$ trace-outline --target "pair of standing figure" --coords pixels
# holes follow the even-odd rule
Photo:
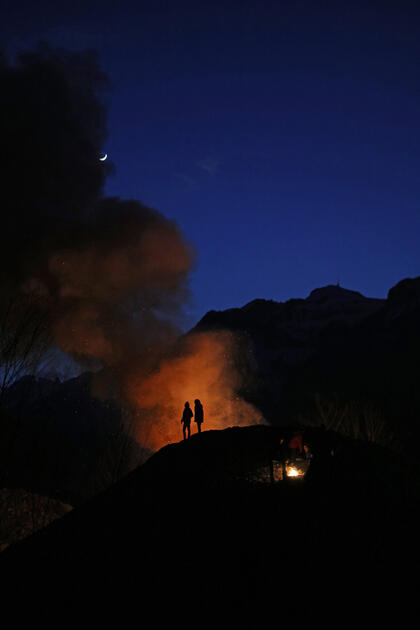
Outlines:
[[[185,440],[190,437],[191,429],[190,431],[191,420],[194,415],[194,421],[195,421],[197,425],[197,430],[199,434],[201,431],[201,425],[204,419],[203,407],[199,399],[195,399],[194,404],[194,414],[191,409],[188,400],[185,404],[183,414],[181,420],[181,424],[183,424],[183,435]]]

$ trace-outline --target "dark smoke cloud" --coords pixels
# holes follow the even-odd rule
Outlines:
[[[0,116],[3,160],[2,179],[2,201],[4,220],[0,238],[1,269],[15,280],[20,279],[39,262],[43,262],[45,251],[70,244],[79,228],[79,223],[101,196],[108,166],[98,161],[98,156],[106,136],[106,112],[100,97],[107,85],[107,78],[100,70],[95,52],[72,53],[43,45],[35,52],[21,54],[13,66],[3,63],[0,69],[0,83],[1,87]]]
[[[76,247],[61,249],[51,253],[42,274],[29,277],[24,289],[37,292],[50,305],[51,315],[50,319],[56,343],[67,353],[80,358],[96,357],[106,365],[113,365],[128,361],[132,357],[138,358],[174,337],[178,331],[174,322],[188,296],[187,280],[192,260],[192,252],[185,242],[176,224],[168,220],[159,213],[135,201],[121,201],[117,199],[104,199],[97,207]]]
[[[0,110],[2,150],[6,160],[2,175],[2,205],[4,221],[0,236],[0,272],[3,311],[7,310],[10,295],[26,301],[37,308],[55,344],[65,352],[80,360],[99,359],[102,365],[114,365],[165,343],[176,334],[176,320],[187,297],[187,280],[193,257],[176,224],[139,202],[103,198],[103,186],[110,169],[109,162],[100,162],[99,158],[106,136],[106,111],[101,98],[109,83],[98,63],[96,53],[90,51],[74,53],[42,45],[37,51],[20,55],[14,65],[0,64],[1,103]]]
[[[94,383],[94,395],[115,395],[115,388],[136,411],[136,437],[149,448],[157,448],[167,442],[179,439],[179,417],[185,400],[200,397],[206,409],[206,428],[223,428],[228,425],[262,422],[260,414],[238,397],[239,383],[233,360],[235,341],[230,334],[204,334],[186,337],[179,344],[179,321],[188,298],[188,277],[195,257],[176,224],[138,201],[123,201],[117,198],[103,198],[103,186],[110,164],[98,161],[106,136],[106,113],[101,98],[108,81],[99,68],[97,57],[93,52],[72,53],[43,46],[35,52],[21,55],[13,67],[0,62],[0,119],[3,155],[6,159],[2,183],[1,200],[4,220],[0,235],[0,342],[6,337],[6,344],[0,345],[1,368],[8,361],[11,329],[19,341],[17,353],[25,355],[34,335],[45,332],[42,347],[57,348],[81,363],[109,369],[101,370]],[[22,333],[29,341],[29,346],[21,341]]]

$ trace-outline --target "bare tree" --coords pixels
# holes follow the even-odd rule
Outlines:
[[[0,409],[7,388],[13,383],[26,374],[35,374],[51,345],[51,339],[45,310],[39,308],[39,301],[31,295],[25,295],[14,293],[0,306]]]
[[[27,398],[30,394],[30,386],[22,389],[18,407],[10,409],[7,404],[7,389],[25,375],[35,375],[46,356],[51,345],[46,309],[41,309],[37,298],[28,294],[24,295],[16,291],[5,296],[6,290],[0,303],[0,436],[1,440],[0,459],[0,487],[5,485],[7,478],[7,472],[13,457],[18,439],[22,429],[23,415],[23,410]]]
[[[322,397],[317,392],[314,396],[315,412],[313,419],[313,424],[323,424],[326,428],[353,438],[374,443],[391,448],[397,448],[396,437],[379,407],[370,401],[357,400],[343,401],[335,394],[329,397]]]

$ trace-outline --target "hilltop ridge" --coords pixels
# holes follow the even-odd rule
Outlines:
[[[156,625],[169,623],[174,610],[181,605],[185,625],[211,627],[218,618],[221,628],[235,621],[245,628],[254,614],[261,620],[278,607],[284,620],[295,619],[297,604],[301,621],[320,620],[325,613],[325,589],[328,584],[328,596],[362,613],[366,610],[346,591],[362,563],[369,580],[379,581],[382,574],[402,575],[408,553],[414,567],[418,566],[417,554],[413,554],[413,536],[416,526],[410,502],[404,461],[379,448],[358,443],[318,429],[306,430],[304,439],[314,448],[324,440],[334,440],[334,455],[327,469],[315,468],[308,482],[271,483],[268,477],[255,479],[254,472],[265,467],[287,429],[259,426],[204,432],[188,440],[165,447],[107,491],[40,532],[6,550],[0,557],[4,613],[12,609],[16,619],[37,618],[53,620],[66,609],[66,619],[126,622],[137,614],[153,616]]]
[[[328,285],[312,290],[307,298],[293,298],[284,302],[262,299],[255,299],[240,308],[234,308],[223,311],[210,311],[196,324],[196,329],[218,328],[227,327],[238,328],[242,326],[262,326],[271,320],[276,320],[277,324],[304,326],[309,327],[326,325],[331,320],[345,321],[350,324],[354,324],[383,307],[387,300],[378,298],[367,298],[360,293],[335,285]]]

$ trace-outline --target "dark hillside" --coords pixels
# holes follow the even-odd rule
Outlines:
[[[238,368],[247,376],[243,380],[243,395],[258,407],[272,424],[287,424],[297,415],[296,404],[292,393],[296,388],[304,395],[307,389],[303,376],[306,368],[316,361],[318,375],[318,364],[324,361],[326,366],[352,346],[352,338],[357,325],[382,310],[386,300],[367,298],[358,292],[331,285],[312,290],[307,299],[291,299],[283,303],[270,300],[257,299],[242,307],[220,312],[210,310],[193,330],[202,331],[226,329],[234,332],[243,351],[238,353]],[[250,362],[249,355],[255,360]]]
[[[346,613],[361,613],[369,589],[370,614],[378,603],[373,587],[388,588],[397,575],[403,582],[408,558],[418,570],[419,564],[414,543],[418,521],[409,478],[403,461],[384,450],[315,429],[305,431],[305,440],[314,452],[334,450],[326,464],[311,465],[305,480],[270,483],[268,464],[287,430],[261,426],[204,432],[185,442],[166,446],[109,490],[38,533],[6,550],[0,557],[4,614],[12,610],[16,620],[68,621],[124,624],[135,618],[141,623],[150,614],[156,628],[182,622],[183,627],[260,627],[269,611],[282,617],[307,623],[323,618],[326,598],[345,607]]]
[[[92,394],[92,373],[86,373],[63,382],[28,376],[21,379],[6,390],[0,411],[0,487],[25,489],[72,505],[79,505],[110,485],[138,464],[142,453],[140,446],[130,437],[128,430],[129,422],[126,411],[114,401],[100,399]]]
[[[195,331],[225,329],[235,331],[242,350],[238,352],[238,368],[244,374],[242,395],[260,409],[272,425],[285,425],[299,422],[316,425],[322,422],[332,429],[342,431],[354,438],[362,437],[401,450],[415,461],[420,437],[420,367],[420,278],[404,279],[391,289],[386,300],[367,298],[356,292],[332,285],[316,289],[305,299],[292,300],[282,303],[257,299],[242,308],[219,312],[211,311],[197,324]],[[254,361],[248,360],[251,352]]]

